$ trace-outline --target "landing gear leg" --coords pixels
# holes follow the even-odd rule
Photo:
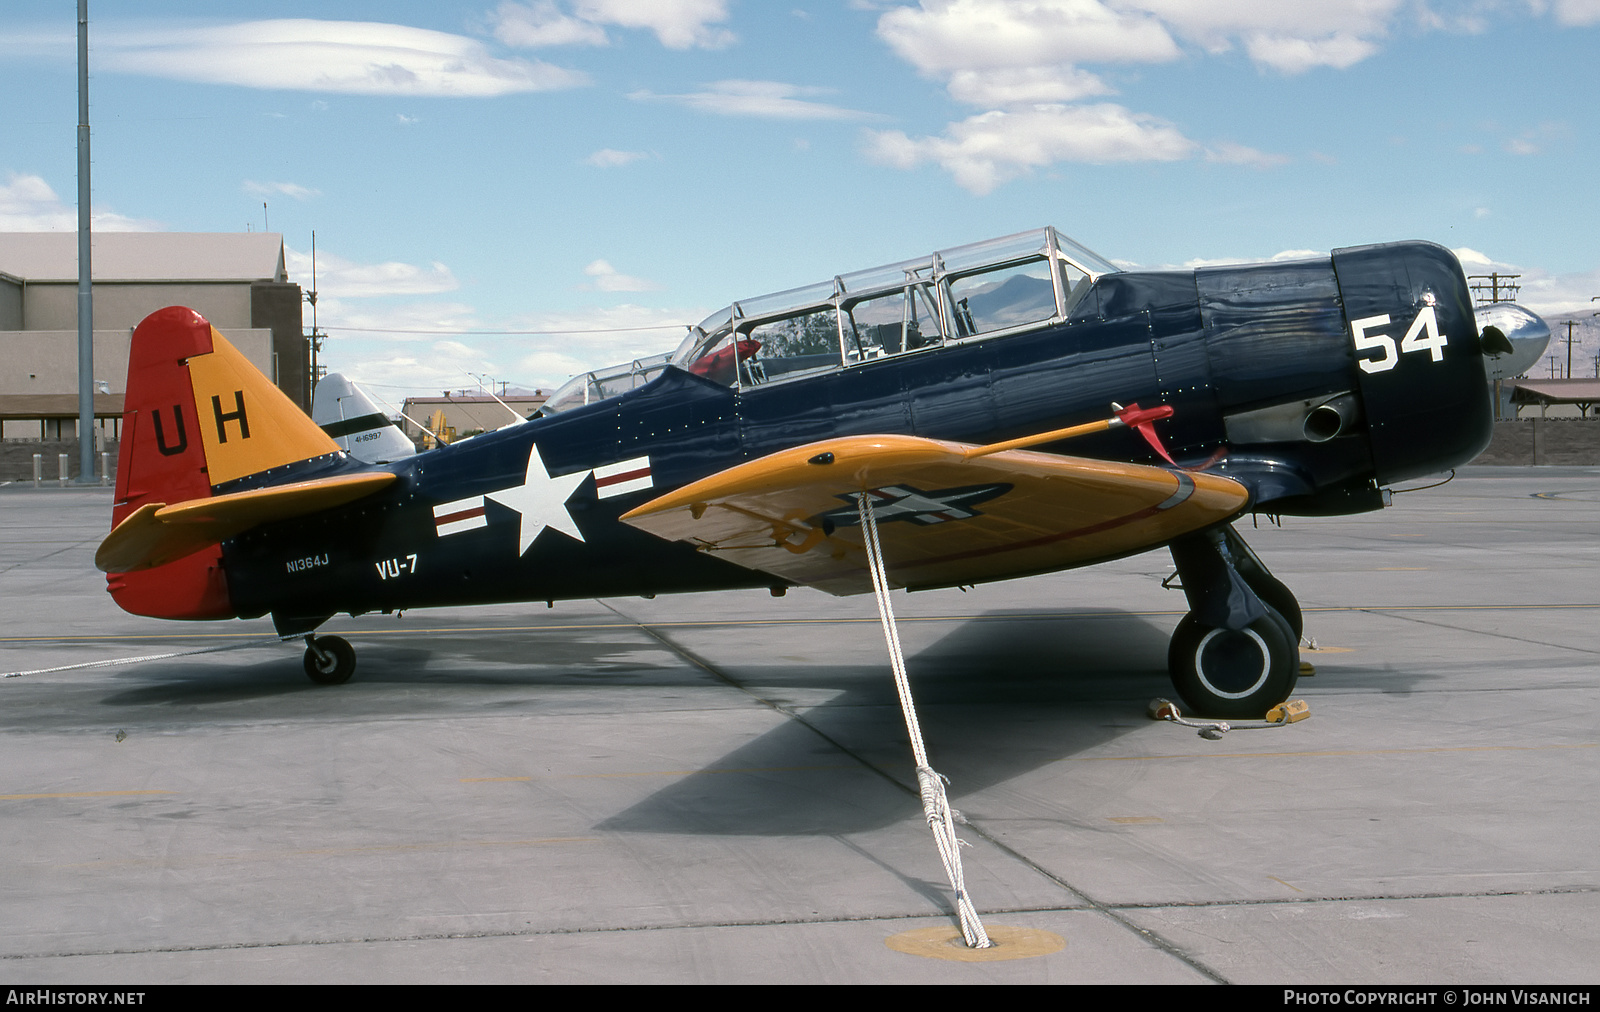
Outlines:
[[[1223,527],[1178,540],[1170,548],[1192,611],[1181,621],[1169,645],[1169,670],[1176,690],[1194,712],[1225,719],[1256,719],[1291,694],[1299,674],[1298,632],[1274,605],[1274,600],[1290,608],[1298,620],[1300,610],[1291,593],[1271,575],[1231,528]]]
[[[1276,611],[1288,623],[1298,643],[1304,632],[1302,611],[1291,590],[1271,574],[1247,543],[1230,525],[1222,530],[1234,566],[1248,585],[1266,605]]]
[[[345,639],[335,636],[314,636],[307,634],[306,639],[307,647],[304,657],[304,668],[308,676],[313,682],[323,685],[333,685],[345,683],[355,671],[356,655],[352,646]]]

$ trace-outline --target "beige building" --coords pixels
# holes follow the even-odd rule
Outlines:
[[[273,233],[154,233],[104,232],[92,237],[95,408],[101,444],[119,434],[132,330],[149,312],[179,304],[200,312],[295,402],[309,409],[308,353],[301,320],[301,289],[286,278],[281,235]],[[77,235],[73,232],[0,233],[0,440],[77,440]]]

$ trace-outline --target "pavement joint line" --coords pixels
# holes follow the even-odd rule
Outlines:
[[[652,924],[562,928],[534,928],[276,941],[235,942],[29,953],[0,953],[0,961],[81,958],[169,953],[206,952],[309,946],[352,945],[507,938],[529,938],[753,927],[768,927],[943,920],[949,918],[921,913],[708,921],[676,924]],[[1404,902],[1446,899],[1490,899],[1523,896],[1582,895],[1600,892],[1600,886],[1576,886],[1541,889],[1429,892],[1398,894],[1356,894],[1328,897],[1235,899],[1191,902],[1113,903],[1104,909],[1134,912],[1373,902]],[[1085,905],[1016,906],[981,910],[984,916],[1035,915],[1101,912],[1101,908]],[[1135,928],[1135,932],[1148,938],[1148,930]]]
[[[111,797],[149,795],[171,795],[179,792],[161,789],[145,789],[143,790],[94,791],[24,794],[0,794],[0,801],[74,798],[93,797]]]
[[[139,867],[173,868],[257,861],[268,861],[302,857],[341,857],[410,852],[425,853],[463,849],[509,847],[540,847],[564,844],[603,842],[601,837],[574,836],[537,838],[513,840],[465,840],[369,845],[365,846],[246,851],[229,854],[200,854],[181,860],[167,858],[120,858],[61,864],[49,867],[68,869],[101,869]]]
[[[1010,846],[963,816],[959,819],[965,828],[986,841],[997,850],[1086,903],[1095,911],[1199,974],[1216,983],[1231,983],[1224,976],[1158,933],[1137,925]],[[903,782],[823,731],[800,714],[781,703],[762,698],[709,661],[678,645],[647,624],[640,622],[638,628],[706,672],[804,727],[910,797],[920,798],[919,789]],[[622,618],[627,616],[606,602],[599,602]]]
[[[1403,613],[1389,614],[1389,610],[1375,609],[1360,609],[1370,614],[1382,615],[1413,623],[1460,632],[1468,632],[1493,638],[1528,644],[1533,646],[1578,652],[1588,654],[1600,654],[1600,649],[1596,649],[1551,642],[1543,642],[1525,637],[1473,627],[1463,627],[1442,622],[1432,621]]]
[[[1393,749],[1291,751],[1281,752],[1162,754],[1131,756],[1071,756],[1051,761],[1056,762],[1096,762],[1141,761],[1173,759],[1260,758],[1362,756],[1369,755],[1509,751],[1545,751],[1563,749],[1600,748],[1600,743],[1553,744],[1533,746],[1497,745],[1471,746],[1446,746]]]
[[[854,765],[834,765],[733,768],[718,767],[694,770],[653,770],[606,773],[575,773],[554,775],[460,778],[461,783],[550,781],[573,779],[653,777],[670,776],[680,777],[713,774],[738,773],[742,774],[761,773],[806,772],[841,770],[857,770]]]

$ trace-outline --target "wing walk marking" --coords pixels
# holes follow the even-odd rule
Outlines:
[[[484,496],[479,495],[436,505],[433,509],[437,536],[441,537],[486,526],[487,524]]]

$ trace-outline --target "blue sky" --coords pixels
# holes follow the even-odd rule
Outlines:
[[[1600,201],[1596,202],[1600,0],[929,0],[917,3],[858,0],[550,0],[237,4],[172,0],[90,2],[95,211],[99,228],[283,232],[295,280],[309,287],[310,232],[316,229],[325,361],[391,396],[470,386],[469,372],[546,390],[576,372],[672,347],[686,324],[731,301],[1046,223],[1118,262],[1148,266],[1251,259],[1401,238],[1428,238],[1456,249],[1470,272],[1521,271],[1524,301],[1554,321],[1600,308]],[[0,230],[74,229],[76,89],[74,5],[66,0],[8,0],[0,25],[0,88],[7,97],[0,157]],[[1574,374],[1587,376],[1600,331],[1592,331]]]

